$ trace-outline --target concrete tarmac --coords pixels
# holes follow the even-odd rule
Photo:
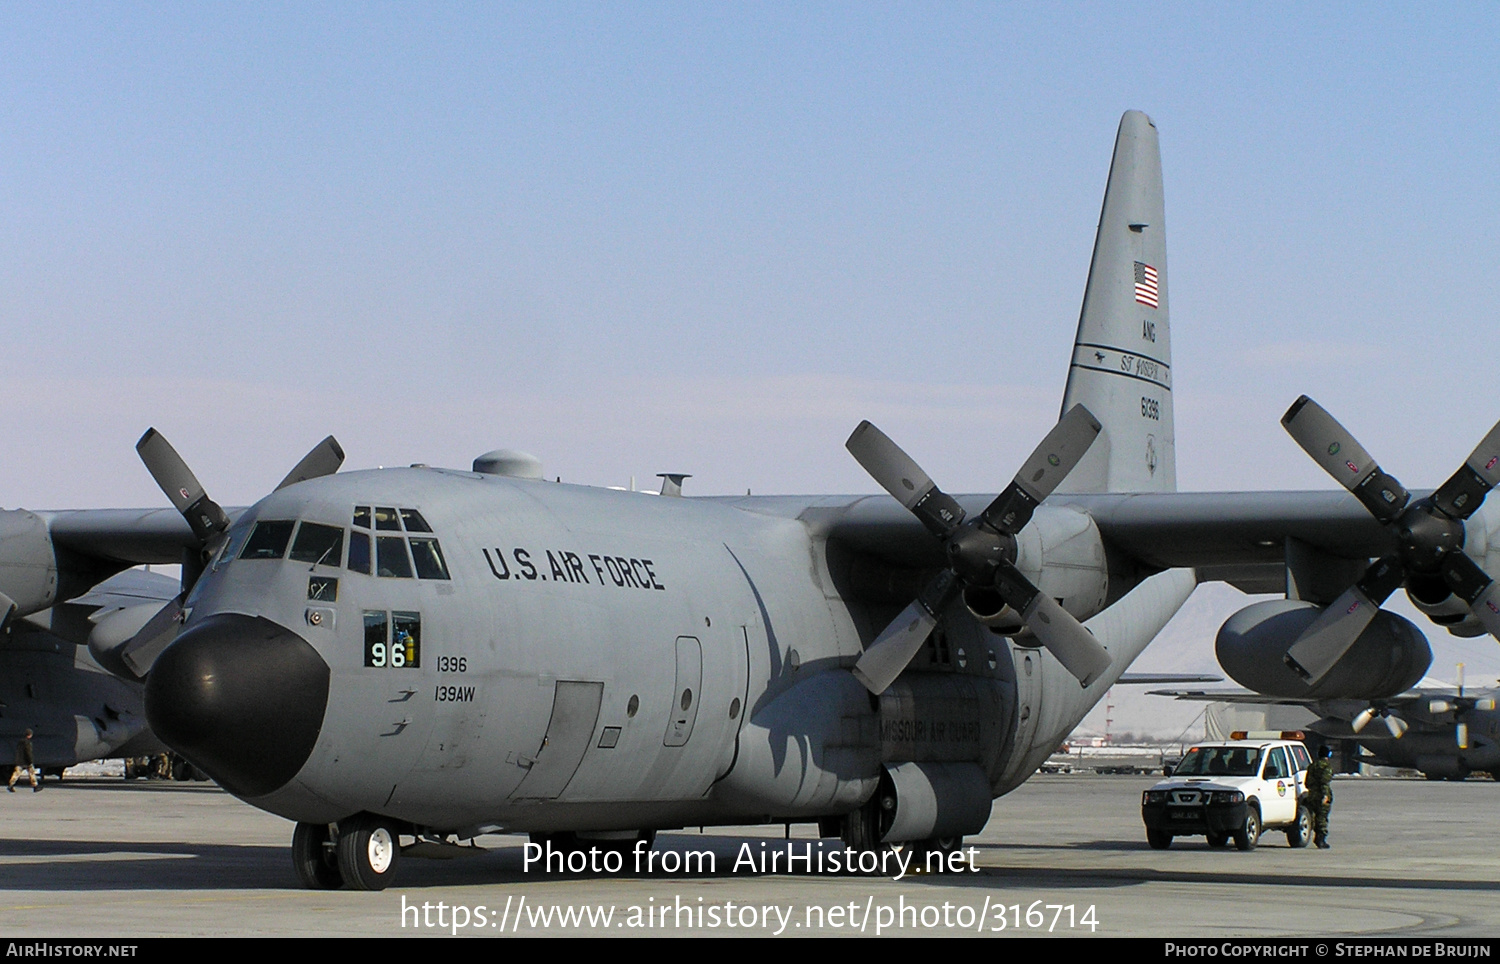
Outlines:
[[[210,784],[127,783],[112,777],[49,784],[42,794],[23,789],[0,800],[0,914],[8,937],[255,936],[502,936],[543,933],[636,936],[838,935],[927,936],[936,934],[1176,937],[1301,936],[1372,938],[1500,937],[1500,858],[1492,841],[1500,789],[1492,780],[1436,783],[1418,780],[1339,778],[1329,851],[1291,850],[1280,832],[1267,832],[1256,851],[1210,850],[1202,838],[1179,839],[1168,852],[1148,849],[1139,815],[1139,795],[1155,778],[1041,774],[996,803],[989,826],[970,841],[979,871],[944,874],[849,876],[787,869],[782,826],[692,830],[659,835],[654,872],[558,874],[524,866],[523,836],[481,837],[482,851],[450,860],[403,859],[394,885],[380,893],[299,890],[290,862],[291,823],[248,807]],[[844,854],[836,842],[815,843],[811,825],[792,825],[791,853],[829,862]],[[681,867],[689,853],[713,854],[712,872],[705,866]],[[782,863],[762,873],[759,859],[775,852]]]

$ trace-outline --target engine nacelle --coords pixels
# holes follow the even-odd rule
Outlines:
[[[22,510],[0,511],[0,626],[12,615],[23,616],[49,608],[57,601],[58,578],[57,565],[51,538],[45,522],[35,514]]]
[[[1423,634],[1411,621],[1382,609],[1339,662],[1316,686],[1311,686],[1283,662],[1288,649],[1323,611],[1323,607],[1304,601],[1280,599],[1257,603],[1239,611],[1227,620],[1217,633],[1216,652],[1221,667],[1239,684],[1264,695],[1287,698],[1372,700],[1393,696],[1410,688],[1425,674],[1433,654]]]
[[[1469,637],[1479,636],[1486,632],[1483,625],[1460,598],[1450,592],[1440,596],[1436,593],[1430,593],[1434,598],[1409,587],[1406,594],[1413,606],[1438,625],[1448,629],[1454,635]]]
[[[1043,593],[1059,601],[1063,608],[1079,620],[1091,618],[1104,608],[1108,593],[1108,571],[1101,534],[1091,516],[1071,509],[1044,505],[1037,510],[1030,524],[1017,534],[1017,567]]]
[[[881,813],[880,832],[882,842],[894,843],[966,836],[979,833],[989,820],[993,803],[989,780],[978,763],[906,763],[885,764],[877,794]]]

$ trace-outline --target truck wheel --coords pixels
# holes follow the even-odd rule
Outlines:
[[[1207,834],[1207,842],[1209,847],[1217,849],[1225,847],[1228,844],[1229,834],[1211,832]]]
[[[362,814],[347,820],[339,822],[337,846],[338,866],[345,885],[356,890],[377,891],[385,888],[393,878],[400,854],[398,831],[393,823],[385,819],[366,814]]]
[[[1313,837],[1313,816],[1306,805],[1298,804],[1296,822],[1286,830],[1286,835],[1290,848],[1306,848]]]
[[[1173,839],[1173,835],[1164,831],[1156,830],[1147,830],[1147,837],[1148,843],[1152,849],[1161,850],[1168,849],[1171,845]]]
[[[1260,812],[1256,806],[1252,805],[1248,810],[1245,825],[1233,834],[1237,849],[1241,851],[1249,851],[1254,849],[1257,844],[1262,829]]]

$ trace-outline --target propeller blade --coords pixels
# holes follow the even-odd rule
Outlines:
[[[1315,401],[1304,394],[1290,407],[1281,420],[1284,427],[1297,443],[1332,477],[1357,497],[1379,521],[1386,522],[1396,517],[1409,501],[1410,495],[1395,478],[1381,471],[1373,458],[1346,429]]]
[[[1465,601],[1473,613],[1491,635],[1500,638],[1500,585],[1493,580],[1463,551],[1452,551],[1444,558],[1441,569],[1445,581],[1455,594]]]
[[[1351,730],[1355,733],[1360,733],[1376,715],[1377,711],[1373,706],[1363,710],[1355,716],[1351,722]]]
[[[207,543],[213,535],[227,528],[230,522],[222,508],[212,501],[185,462],[165,438],[153,428],[149,428],[136,445],[138,454],[160,488],[189,524],[201,542]]]
[[[1382,719],[1392,738],[1400,739],[1408,729],[1408,725],[1404,721],[1397,717],[1392,715],[1385,715]]]
[[[1500,423],[1497,423],[1479,444],[1460,469],[1432,495],[1433,505],[1452,518],[1463,520],[1468,518],[1479,508],[1488,492],[1500,482]]]
[[[1348,650],[1373,619],[1381,604],[1404,580],[1404,571],[1395,558],[1384,558],[1373,564],[1356,585],[1351,587],[1323,611],[1292,645],[1283,658],[1286,665],[1312,685],[1319,683]]]
[[[1431,699],[1428,705],[1428,713],[1432,715],[1437,715],[1450,712],[1456,709],[1456,705],[1450,701],[1439,699]]]
[[[1469,749],[1468,728],[1467,724],[1458,723],[1455,729],[1456,744],[1459,749]]]
[[[1113,659],[1092,634],[1055,600],[1042,593],[1011,564],[1005,561],[997,572],[996,588],[1006,603],[1016,610],[1027,627],[1082,686],[1088,686],[1110,667]]]
[[[149,672],[155,660],[174,639],[181,627],[184,595],[179,595],[165,604],[132,638],[120,646],[117,651],[119,659],[137,679],[144,679]]]
[[[1026,460],[1010,485],[985,510],[982,517],[985,524],[1002,533],[1013,535],[1025,526],[1032,516],[1037,505],[1048,497],[1081,460],[1101,432],[1101,425],[1082,404],[1072,407],[1059,421]]]
[[[878,695],[886,690],[911,661],[935,627],[939,615],[951,602],[957,591],[958,586],[952,574],[944,570],[923,591],[869,646],[853,668],[853,675],[873,694]]]
[[[335,438],[331,434],[311,450],[287,475],[276,487],[276,491],[299,482],[336,473],[345,458],[345,453]]]
[[[951,497],[942,492],[918,464],[887,436],[868,421],[862,421],[846,442],[846,448],[876,481],[922,521],[925,526],[937,536],[944,537],[964,521],[964,511]]]

